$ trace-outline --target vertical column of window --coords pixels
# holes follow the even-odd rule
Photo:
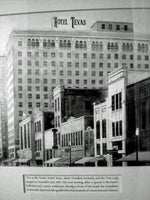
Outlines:
[[[81,129],[81,145],[83,145],[83,131]]]
[[[112,110],[113,112],[115,109],[115,96],[114,94],[111,98]]]
[[[116,125],[116,136],[120,135],[119,134],[119,124],[117,120]]]
[[[112,122],[112,136],[115,137],[115,122]]]
[[[122,108],[122,93],[120,91],[119,96],[119,108]]]
[[[26,123],[24,126],[24,147],[27,148],[27,144],[26,131]]]
[[[100,155],[100,144],[98,144],[96,145],[97,149],[97,155]]]
[[[59,98],[57,99],[58,105],[58,112],[60,109],[60,105]]]
[[[106,120],[104,118],[102,121],[102,137],[105,138],[106,138]]]
[[[23,135],[22,131],[22,127],[20,127],[20,138],[21,142],[20,140],[21,148],[22,150],[23,148],[23,137],[22,133]]]
[[[31,145],[30,142],[31,142],[30,139],[30,133],[31,135],[30,128],[30,123],[28,123],[28,147],[29,149]]]
[[[35,139],[35,151],[37,151],[37,141]]]
[[[122,136],[122,121],[119,121],[119,135]]]
[[[100,121],[97,121],[96,124],[96,139],[100,139]]]
[[[119,107],[119,95],[118,94],[114,95],[116,96],[116,103],[115,101],[116,105],[115,106],[117,110]]]

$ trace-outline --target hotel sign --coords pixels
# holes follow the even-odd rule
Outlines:
[[[53,17],[52,24],[54,25],[52,25],[54,29],[65,29],[80,30],[85,30],[86,28],[86,23],[87,25],[86,19],[73,17],[62,17],[64,18],[57,17]]]

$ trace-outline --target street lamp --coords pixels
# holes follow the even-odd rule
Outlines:
[[[139,128],[136,128],[136,133],[135,131],[136,139],[136,163],[138,166],[138,156],[139,144],[138,140],[139,134]]]

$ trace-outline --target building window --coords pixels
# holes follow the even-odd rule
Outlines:
[[[36,105],[36,107],[40,107],[40,102],[37,102]]]
[[[137,64],[137,68],[140,69],[141,68],[141,64]]]
[[[51,64],[51,66],[56,66],[56,65],[55,61],[52,61]]]
[[[18,46],[22,46],[22,41],[18,41]]]
[[[28,86],[28,91],[32,91],[32,87],[30,86]]]
[[[103,71],[99,71],[99,76],[103,76]]]
[[[52,84],[56,84],[56,79],[52,79]]]
[[[130,63],[130,68],[133,69],[133,63]]]
[[[118,68],[118,63],[114,63],[114,67],[117,68]]]
[[[116,25],[116,30],[120,30],[120,25]]]
[[[32,83],[32,79],[30,78],[28,79],[27,80],[28,83]]]
[[[83,71],[83,75],[86,76],[87,76],[87,71]]]
[[[71,67],[72,65],[72,63],[71,62],[67,62],[67,67]]]
[[[48,79],[43,79],[43,81],[45,84],[48,83]]]
[[[91,65],[92,68],[95,68],[96,64],[95,62],[92,62]]]
[[[75,58],[79,58],[79,53],[76,53],[75,56]]]
[[[102,137],[105,138],[106,138],[106,119],[103,119],[102,122]]]
[[[107,68],[111,68],[111,63],[107,63]]]
[[[40,94],[36,94],[36,99],[40,99]]]
[[[31,66],[32,62],[31,64],[31,60],[28,60],[27,62],[27,66]]]
[[[87,80],[84,80],[84,84],[87,84]]]
[[[109,30],[112,30],[112,24],[108,24],[110,25],[108,26]]]
[[[76,79],[76,84],[79,84],[79,79]]]
[[[100,139],[100,121],[97,121],[96,124],[96,139]]]
[[[99,54],[99,58],[102,59],[103,59],[103,54]]]
[[[36,69],[35,72],[35,74],[39,74],[39,69]]]
[[[22,60],[18,60],[18,65],[21,66],[22,66]]]
[[[101,27],[103,29],[105,29],[105,24],[102,24]]]
[[[39,61],[35,61],[35,66],[39,66]]]
[[[79,66],[79,62],[75,62],[75,67],[78,68]]]
[[[149,56],[147,55],[145,55],[145,60],[149,60]]]
[[[91,80],[91,83],[94,84],[95,84],[96,81],[95,80]]]
[[[124,25],[124,30],[127,31],[128,31],[128,25]]]
[[[18,96],[20,98],[22,98],[22,93],[19,93]]]
[[[35,81],[35,83],[40,83],[40,79],[36,78]]]
[[[100,144],[98,142],[96,146],[97,150],[97,155],[100,155]]]
[[[120,120],[121,121],[112,122],[112,136],[114,137],[118,136],[122,136],[122,121]]]
[[[32,53],[31,52],[27,52],[27,56],[30,57],[31,57]]]
[[[71,76],[72,75],[72,71],[67,71],[68,76]]]
[[[87,58],[87,53],[84,53],[83,56],[83,58]]]
[[[71,58],[71,53],[67,53],[67,58]]]
[[[122,59],[126,59],[126,54],[123,54],[122,57]]]
[[[114,54],[114,59],[118,59],[118,54]]]
[[[72,84],[72,79],[68,79],[68,84]]]
[[[44,69],[43,72],[44,75],[48,74],[48,70]]]
[[[32,94],[28,94],[28,98],[31,99],[32,98]]]
[[[56,70],[52,70],[52,74],[53,76],[56,75]]]
[[[103,63],[99,63],[99,67],[102,68],[103,68]]]
[[[43,64],[43,66],[47,66],[47,61],[44,61]]]
[[[53,51],[51,54],[51,57],[55,57],[55,53]]]
[[[43,91],[48,91],[48,87],[46,86],[45,85],[43,89],[45,90]]]
[[[43,57],[47,57],[48,56],[47,52],[43,52]]]
[[[39,52],[35,52],[35,57],[39,57]]]
[[[92,59],[95,59],[96,58],[96,54],[92,53],[91,56]]]
[[[28,107],[31,108],[32,108],[32,102],[28,102]]]
[[[133,60],[134,58],[133,54],[130,55],[130,60]]]
[[[149,68],[149,64],[145,64],[145,69],[148,69]]]
[[[99,84],[103,84],[103,80],[99,80]]]
[[[18,83],[22,83],[22,78],[19,78],[18,81]]]
[[[18,51],[18,56],[22,57],[20,56],[22,56],[22,52],[20,51]]]
[[[59,54],[60,59],[61,58],[63,58],[63,53],[61,51]]]
[[[20,101],[18,104],[19,107],[22,107],[23,105],[22,101],[21,103]]]
[[[117,110],[122,108],[122,96],[121,92],[119,93],[118,93],[112,96],[111,99],[112,111]]]
[[[91,76],[96,76],[96,72],[95,71],[91,71]]]
[[[22,69],[18,69],[18,74],[22,74]]]
[[[78,76],[79,76],[79,71],[75,71],[75,75]]]
[[[32,70],[30,69],[28,69],[27,72],[27,74],[32,74]]]

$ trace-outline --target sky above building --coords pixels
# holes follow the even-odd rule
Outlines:
[[[0,55],[4,55],[7,41],[10,34],[13,29],[21,29],[25,30],[29,29],[46,30],[52,30],[52,19],[55,15],[55,17],[64,18],[69,17],[67,18],[73,17],[82,19],[86,19],[86,29],[88,30],[97,20],[104,21],[117,21],[130,22],[134,23],[134,32],[150,34],[150,27],[149,23],[150,15],[150,0],[104,0],[51,0],[0,0]],[[9,16],[4,16],[2,15],[13,13],[32,12],[36,11],[49,11],[51,12],[32,14],[15,15]],[[79,11],[78,9],[85,9]],[[120,7],[122,9],[116,9]],[[138,8],[144,8],[142,9],[136,9]]]

